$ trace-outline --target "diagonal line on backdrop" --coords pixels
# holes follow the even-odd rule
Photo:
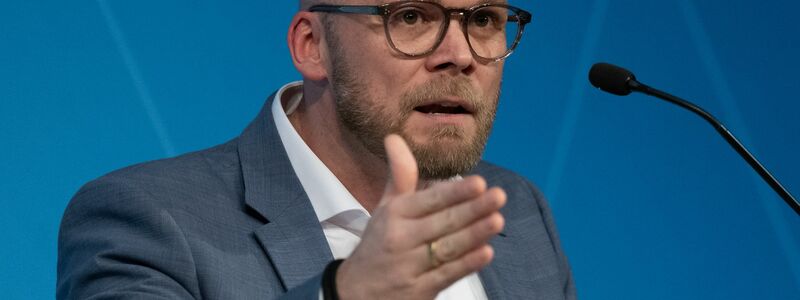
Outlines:
[[[586,74],[591,63],[591,59],[598,43],[599,35],[606,17],[609,4],[607,0],[597,0],[594,3],[587,26],[587,30],[582,41],[582,47],[579,53],[578,61],[574,75],[572,79],[570,91],[567,99],[565,112],[562,120],[560,133],[556,143],[554,155],[546,181],[545,189],[545,193],[552,201],[554,206],[561,202],[557,199],[568,155],[575,132],[575,128],[578,121],[584,95],[587,85]]]
[[[711,41],[692,1],[688,0],[681,0],[679,2],[692,39],[696,47],[712,87],[721,105],[722,113],[730,123],[726,123],[737,129],[737,136],[744,141],[753,141],[750,137],[738,105],[715,53]],[[797,242],[790,231],[790,226],[785,218],[785,214],[781,214],[782,210],[787,209],[768,186],[755,172],[750,172],[760,202],[782,249],[790,270],[794,277],[796,285],[800,288],[800,249]],[[755,153],[754,145],[748,145],[749,149]]]
[[[115,17],[105,0],[97,0],[97,2],[111,34],[137,92],[141,103],[156,134],[162,149],[167,156],[174,156],[176,153],[157,108],[144,81],[140,71]]]

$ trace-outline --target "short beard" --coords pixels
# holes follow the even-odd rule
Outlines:
[[[339,121],[356,137],[369,152],[385,160],[386,156],[383,140],[389,134],[395,133],[401,135],[409,145],[417,161],[420,180],[441,180],[464,174],[473,169],[480,160],[491,130],[495,115],[499,97],[499,86],[484,100],[476,93],[466,77],[440,77],[404,93],[399,100],[399,113],[388,111],[380,104],[389,99],[371,99],[368,93],[368,88],[361,79],[356,76],[357,73],[348,62],[331,23],[326,29],[326,41],[329,47],[333,70],[330,78]],[[418,144],[402,130],[414,108],[432,99],[441,99],[447,96],[455,96],[469,103],[473,108],[472,112],[477,126],[475,134],[471,136],[460,127],[452,125],[442,125],[432,129],[431,142],[427,144]]]

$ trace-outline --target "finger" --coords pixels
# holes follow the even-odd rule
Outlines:
[[[384,140],[388,163],[390,170],[390,175],[384,196],[396,196],[409,193],[413,193],[416,189],[418,177],[418,170],[416,161],[410,149],[404,140],[399,135],[393,134],[389,134]],[[383,197],[385,200],[387,197]]]
[[[447,262],[452,261],[487,243],[492,238],[502,231],[504,224],[504,219],[500,213],[496,212],[456,232],[435,241],[436,244],[435,259],[442,262]]]
[[[422,289],[438,292],[448,287],[458,280],[470,274],[478,271],[490,263],[494,256],[494,252],[490,245],[483,245],[456,260],[446,263],[419,276],[417,280],[422,285]]]
[[[495,211],[495,213],[474,223],[460,231],[437,240],[431,244],[427,242],[417,246],[406,254],[413,261],[417,261],[420,263],[407,264],[413,274],[422,274],[436,267],[436,262],[445,263],[455,260],[464,255],[471,252],[480,247],[487,245],[488,241],[501,231],[504,225],[504,220],[501,214]],[[423,256],[426,259],[418,259]]]
[[[416,228],[417,238],[423,241],[428,241],[437,240],[447,235],[458,231],[481,219],[486,217],[493,213],[497,213],[500,208],[504,206],[507,200],[505,192],[500,188],[494,187],[478,197],[467,201],[462,202],[456,205],[426,216],[414,225]]]
[[[430,187],[403,201],[400,210],[403,215],[410,218],[416,218],[425,216],[442,210],[446,208],[462,202],[479,196],[486,191],[486,182],[481,176],[470,176],[460,180],[439,182]]]

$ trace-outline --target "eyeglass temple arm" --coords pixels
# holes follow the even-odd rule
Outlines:
[[[514,13],[518,14],[514,16],[514,20],[512,21],[517,21],[523,25],[530,23],[532,19],[532,15],[526,11],[519,9]]]
[[[357,5],[350,6],[328,5],[316,5],[309,8],[309,12],[321,12],[338,13],[357,14],[380,15],[383,11],[380,7],[376,6],[355,6]]]

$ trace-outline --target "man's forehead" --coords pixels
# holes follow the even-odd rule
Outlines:
[[[423,1],[436,3],[440,4],[444,6],[453,7],[468,7],[480,4],[489,3],[502,3],[504,4],[508,2],[507,0],[425,0]],[[384,4],[396,2],[400,2],[400,0],[377,0],[375,1],[369,1],[371,2],[375,2],[379,4]],[[349,2],[361,2],[358,0],[346,1]]]
[[[398,2],[402,0],[326,0],[299,0],[301,10],[306,9],[311,6],[318,4],[350,5],[371,5],[369,4],[379,5]],[[494,3],[507,4],[508,0],[424,0],[424,1],[436,3],[446,7],[459,7],[464,8],[486,3]]]
[[[431,0],[431,2],[435,2],[447,6],[472,6],[480,4],[491,3],[498,3],[505,4],[509,1],[505,0]]]

